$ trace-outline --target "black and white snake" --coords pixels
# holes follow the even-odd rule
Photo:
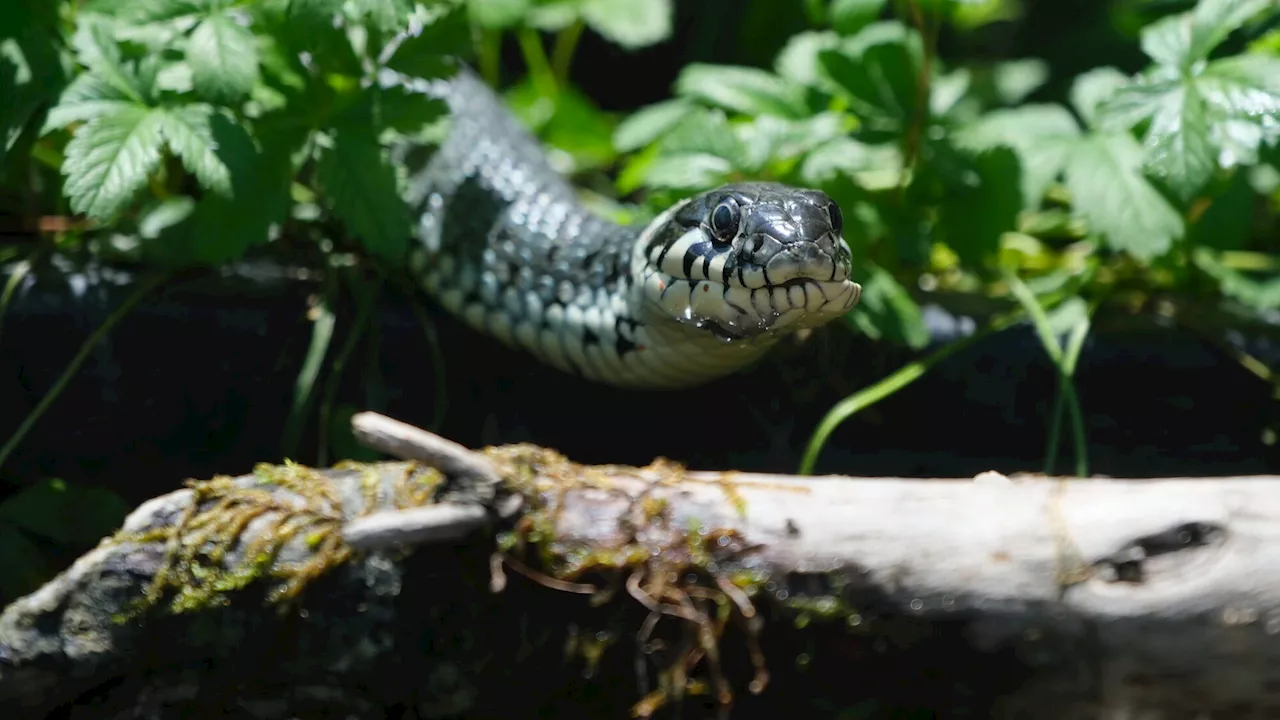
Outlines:
[[[447,80],[424,81],[386,72],[380,80],[447,101],[450,111],[448,136],[427,162],[409,173],[405,194],[416,216],[417,269],[427,290],[441,305],[471,326],[560,369],[597,382],[632,388],[685,388],[725,376],[750,363],[790,331],[822,325],[850,311],[862,291],[850,278],[851,254],[842,236],[841,209],[823,192],[770,183],[729,184],[680,201],[647,224],[625,227],[586,210],[565,178],[550,166],[539,143],[475,74],[465,68]],[[394,149],[393,156],[402,162],[416,148],[411,142]]]

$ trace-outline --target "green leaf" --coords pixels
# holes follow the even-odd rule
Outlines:
[[[873,263],[863,266],[867,276],[859,281],[863,288],[859,302],[848,316],[850,323],[873,341],[884,340],[904,343],[914,349],[922,349],[928,344],[930,337],[919,307],[908,291],[887,271]]]
[[[533,0],[467,0],[467,6],[472,20],[480,26],[493,29],[501,29],[513,26],[520,22],[528,12]]]
[[[231,180],[228,168],[218,156],[211,126],[211,118],[214,112],[212,107],[202,104],[190,104],[160,111],[160,130],[168,145],[181,160],[185,168],[196,176],[202,187],[224,195],[231,195]]]
[[[819,87],[825,80],[819,65],[819,53],[824,50],[831,50],[839,47],[840,39],[836,33],[828,31],[811,31],[798,33],[790,37],[775,59],[774,66],[775,72],[783,79],[800,86]]]
[[[64,546],[81,546],[95,543],[118,527],[130,509],[116,493],[106,489],[85,485],[70,485],[60,480],[51,479],[26,487],[0,503],[0,520]]]
[[[654,142],[680,123],[694,111],[693,106],[683,99],[676,98],[649,105],[638,110],[619,123],[613,134],[613,145],[619,152],[631,152]]]
[[[127,108],[140,106],[136,99],[123,91],[116,85],[108,82],[95,72],[87,72],[78,76],[64,89],[55,106],[50,110],[40,131],[42,135],[54,130],[79,122],[85,122],[101,116],[111,114]]]
[[[532,127],[536,127],[539,137],[546,143],[568,153],[574,160],[576,170],[601,166],[612,162],[615,156],[612,140],[613,126],[612,120],[579,91],[571,87],[562,88],[554,97],[549,98],[542,94],[532,81],[527,80],[506,95],[512,109]],[[541,118],[535,117],[536,108],[550,111]]]
[[[1013,150],[1006,147],[995,147],[971,156],[959,155],[961,164],[948,186],[940,211],[937,234],[967,265],[976,266],[988,260],[998,249],[1001,235],[1016,228],[1018,214],[1024,206],[1018,157]]]
[[[1039,207],[1046,191],[1065,167],[1074,143],[1080,136],[1080,130],[1073,116],[1062,106],[1030,104],[1015,108],[997,110],[984,114],[972,123],[956,130],[954,138],[958,146],[975,151],[1001,146],[1010,147],[1017,153],[1021,166],[1023,209]]]
[[[208,0],[109,0],[101,1],[86,4],[85,11],[99,13],[134,23],[150,23],[174,20],[178,18],[206,13],[217,4]]]
[[[1153,117],[1147,134],[1145,167],[1153,175],[1160,178],[1183,200],[1189,200],[1200,190],[1213,174],[1215,167],[1214,150],[1209,136],[1210,130],[1205,108],[1196,86],[1192,83],[1178,92],[1171,93]]]
[[[1034,58],[1026,58],[999,63],[995,66],[992,77],[997,96],[1001,102],[1012,105],[1022,102],[1029,95],[1042,86],[1049,79],[1050,71],[1047,62]]]
[[[1197,267],[1219,283],[1219,288],[1223,294],[1257,310],[1273,310],[1280,307],[1280,277],[1272,273],[1262,277],[1255,277],[1229,267],[1221,261],[1215,253],[1205,248],[1196,248],[1192,254],[1192,259]]]
[[[369,20],[374,27],[385,33],[393,33],[403,30],[408,24],[409,18],[414,9],[413,0],[353,0],[354,17]]]
[[[228,196],[210,193],[203,196],[184,220],[164,226],[156,242],[146,243],[144,249],[151,260],[165,265],[181,267],[193,265],[216,266],[242,256],[249,247],[266,242],[272,227],[286,220],[290,200],[289,191],[293,174],[291,156],[308,135],[301,129],[291,125],[284,131],[272,129],[279,118],[270,119],[257,124],[263,135],[260,149],[255,146],[254,140],[242,126],[221,112],[210,116],[210,130],[218,155],[230,173],[232,194]]]
[[[703,110],[690,115],[663,138],[660,145],[662,154],[682,154],[705,153],[719,157],[733,163],[742,158],[746,152],[723,113],[716,110]]]
[[[840,88],[854,110],[863,121],[868,139],[890,139],[900,136],[926,110],[921,106],[918,88],[923,52],[919,36],[898,23],[877,23],[869,26],[837,50],[824,50],[819,53],[819,62],[825,74]]]
[[[225,13],[209,17],[199,24],[191,34],[187,48],[187,60],[191,68],[195,89],[202,95],[216,102],[232,104],[247,96],[259,79],[258,49],[253,34],[249,29],[238,24]]]
[[[661,188],[683,190],[703,190],[723,183],[734,167],[727,159],[706,153],[681,153],[683,154],[662,155],[652,161],[646,169],[644,179],[646,185],[652,188]]]
[[[61,44],[58,40],[58,33],[50,19],[36,16],[39,11],[20,2],[16,11],[8,11],[10,26],[0,31],[0,96],[4,101],[0,108],[0,175],[3,171],[4,161],[26,133],[42,107],[56,97],[66,82],[60,58]]]
[[[345,0],[289,0],[288,15],[290,19],[300,21],[308,25],[317,25],[330,23],[335,15],[341,12]]]
[[[448,111],[447,105],[443,100],[410,90],[400,84],[377,88],[378,118],[381,126],[405,133],[416,133],[445,115]]]
[[[54,574],[39,547],[20,530],[11,524],[0,522],[0,567],[5,568],[5,572],[0,574],[0,597],[7,601],[12,600],[36,590]]]
[[[462,9],[449,5],[442,5],[431,12],[416,32],[402,39],[386,63],[387,67],[413,77],[426,78],[440,77],[452,68],[452,57],[465,56],[471,51],[470,30],[467,23],[467,15]]]
[[[672,34],[673,0],[585,0],[581,8],[582,16],[587,25],[602,36],[624,48],[635,49],[652,45],[667,40]]]
[[[1076,77],[1070,91],[1071,104],[1084,121],[1087,127],[1100,127],[1101,106],[1106,102],[1122,87],[1129,83],[1128,77],[1113,67],[1101,67],[1086,72]]]
[[[822,143],[847,135],[847,127],[841,114],[830,112],[821,114],[802,120],[792,120],[766,115],[758,117],[751,122],[738,124],[735,128],[738,138],[746,153],[737,164],[738,168],[749,173],[756,173],[768,166],[789,166],[792,162]]]
[[[829,10],[831,26],[839,33],[847,35],[856,33],[869,24],[877,20],[883,12],[886,5],[886,0],[832,0]]]
[[[330,209],[346,226],[348,230],[372,252],[387,259],[397,260],[407,249],[411,227],[408,210],[398,192],[395,172],[384,156],[372,126],[348,122],[337,128],[333,146],[322,155],[316,170],[318,181]]]
[[[95,74],[105,83],[110,85],[121,94],[139,103],[146,103],[150,97],[150,89],[138,74],[123,64],[120,49],[114,37],[113,26],[109,20],[92,14],[80,16],[71,42],[78,62]]]
[[[775,75],[759,69],[739,66],[692,63],[681,71],[676,81],[675,90],[678,95],[695,98],[726,109],[749,115],[774,115],[793,118],[802,117],[805,113],[803,98],[798,89]]]
[[[1206,58],[1229,34],[1242,26],[1252,18],[1269,9],[1275,10],[1275,0],[1199,0],[1191,14],[1192,20],[1189,47],[1187,55],[1190,61],[1194,62]]]
[[[129,106],[111,114],[97,117],[79,129],[67,146],[62,170],[67,179],[64,189],[71,202],[72,209],[96,220],[107,220],[125,207],[158,166],[163,139],[161,134],[164,112],[141,106]]]
[[[824,186],[843,175],[851,179],[863,188],[875,191],[889,189],[899,184],[902,171],[902,156],[897,146],[886,144],[869,145],[848,137],[839,137],[831,140],[817,147],[805,157],[800,170],[800,177],[806,185],[817,187]]]
[[[1141,174],[1142,149],[1128,134],[1100,134],[1087,137],[1075,146],[1065,169],[1065,183],[1072,196],[1074,209],[1087,220],[1092,231],[1103,237],[1109,246],[1146,261],[1167,252],[1183,231],[1182,217]]]

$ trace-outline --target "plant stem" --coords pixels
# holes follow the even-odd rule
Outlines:
[[[0,467],[4,464],[30,430],[64,390],[93,349],[106,337],[121,319],[125,316],[146,296],[167,279],[168,275],[159,275],[145,281],[132,293],[90,335],[80,347],[76,354],[48,391],[44,395],[0,450]]]
[[[336,398],[345,366],[368,329],[370,313],[381,290],[381,277],[369,287],[365,287],[363,292],[358,294],[356,318],[332,364],[326,380],[320,407],[317,431],[318,432],[317,465],[324,466],[328,464],[327,458],[332,408]]]
[[[906,365],[882,380],[847,397],[832,407],[820,422],[810,439],[797,474],[804,475],[812,474],[819,455],[829,437],[839,425],[859,411],[871,406],[907,386],[924,375],[929,370],[947,358],[989,336],[1009,327],[1024,317],[1025,311],[1016,311],[1007,315],[995,318],[985,327],[969,336],[946,345],[924,358]]]
[[[577,45],[585,26],[582,21],[578,20],[558,33],[553,46],[552,57],[552,67],[555,78],[560,86],[567,84],[569,72]]]
[[[542,97],[554,97],[558,92],[558,84],[539,34],[537,30],[523,26],[517,32],[517,39],[532,81]]]

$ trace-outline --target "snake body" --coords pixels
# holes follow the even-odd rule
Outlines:
[[[647,224],[618,225],[584,208],[571,184],[550,165],[541,145],[478,76],[465,67],[447,80],[426,81],[397,76],[388,80],[449,103],[449,133],[433,155],[406,178],[405,197],[415,212],[420,276],[425,289],[447,310],[477,330],[531,353],[546,364],[597,382],[629,388],[687,388],[727,375],[749,364],[790,331],[819,326],[847,312],[859,299],[860,287],[850,280],[850,250],[842,238],[839,207],[821,192],[766,182],[726,185],[678,202]],[[400,146],[392,154],[411,152],[412,146]]]

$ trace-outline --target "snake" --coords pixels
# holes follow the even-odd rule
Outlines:
[[[690,388],[725,377],[751,365],[780,340],[797,331],[816,328],[848,313],[858,302],[863,288],[851,279],[852,261],[839,206],[823,191],[764,181],[734,182],[680,199],[647,222],[619,223],[587,207],[567,176],[554,168],[543,145],[479,75],[463,65],[446,77],[425,79],[385,70],[378,81],[446,103],[444,134],[421,161],[423,140],[403,139],[391,147],[392,164],[403,168],[400,191],[412,214],[412,275],[434,301],[468,326],[561,371],[618,388],[668,390]]]

